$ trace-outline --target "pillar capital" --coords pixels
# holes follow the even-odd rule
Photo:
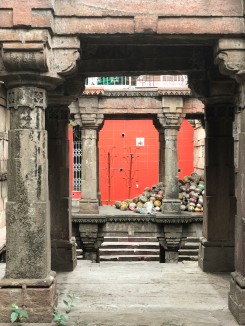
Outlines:
[[[245,39],[223,39],[219,40],[214,52],[215,52],[215,62],[218,66],[221,73],[225,75],[231,76],[231,77],[236,79],[238,83],[245,80]]]
[[[77,75],[80,59],[80,41],[77,37],[65,36],[53,36],[47,31],[36,35],[35,39],[30,40],[26,40],[24,35],[22,41],[7,41],[0,44],[0,80],[4,81],[7,88],[11,88],[24,85],[37,86],[50,90],[55,90],[59,85],[59,90],[65,96],[79,94],[82,87],[81,82],[84,78]]]
[[[85,96],[87,97],[80,97],[77,101],[72,103],[70,106],[70,111],[74,116],[76,123],[80,125],[83,129],[92,129],[97,130],[101,127],[102,127],[104,120],[104,115],[100,113],[99,112],[98,105],[99,101],[97,96],[89,97]]]
[[[165,96],[167,97],[162,97],[162,112],[157,115],[158,122],[160,123],[160,130],[162,126],[165,129],[174,129],[178,130],[180,126],[185,115],[183,113],[183,101],[182,97],[172,96]]]

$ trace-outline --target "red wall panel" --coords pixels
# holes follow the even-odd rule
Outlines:
[[[178,138],[177,146],[178,150],[178,167],[180,172],[179,173],[179,179],[182,179],[184,176],[189,175],[194,171],[194,143],[193,145],[194,130],[191,125],[187,120],[183,120],[182,124],[179,131]]]
[[[159,147],[158,132],[155,128],[151,120],[106,120],[102,130],[99,135],[99,142],[100,188],[102,203],[107,204],[114,203],[115,200],[123,200],[128,198],[132,198],[140,194],[146,186],[150,186],[158,182]],[[143,138],[144,146],[136,146],[136,138]]]

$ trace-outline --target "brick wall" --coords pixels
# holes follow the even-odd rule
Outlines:
[[[205,130],[202,126],[199,120],[195,120],[194,135],[194,170],[197,174],[202,175],[204,175],[205,151],[205,147],[204,149],[205,143]]]
[[[3,85],[1,83],[0,86],[0,228],[4,226],[5,226],[5,210],[7,198],[7,165],[8,145],[8,140],[9,118],[9,113],[6,109],[6,91]]]

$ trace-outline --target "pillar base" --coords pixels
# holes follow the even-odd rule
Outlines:
[[[79,202],[79,213],[84,214],[99,214],[99,204],[98,200],[91,200],[81,199]]]
[[[177,199],[165,199],[163,200],[162,211],[163,213],[172,214],[180,213],[181,211],[180,209],[181,201]]]
[[[28,279],[4,279],[0,280],[0,295],[1,299],[0,304],[0,323],[10,323],[10,316],[12,309],[12,304],[14,303],[23,309],[27,311],[29,318],[26,322],[33,323],[48,323],[52,322],[52,318],[53,308],[57,306],[58,298],[56,286],[56,272],[51,272],[49,276],[45,279],[36,280]]]
[[[52,240],[51,243],[51,266],[52,270],[62,272],[69,272],[74,270],[77,264],[76,247],[75,241],[73,240],[69,241],[61,240]]]
[[[245,324],[245,279],[239,275],[235,272],[231,273],[230,290],[228,298],[228,302],[229,308],[231,312],[236,319],[240,326]]]
[[[230,272],[234,271],[234,243],[227,241],[208,241],[204,238],[202,238],[199,247],[199,267],[205,272]]]

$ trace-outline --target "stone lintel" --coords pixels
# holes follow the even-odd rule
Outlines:
[[[199,267],[205,272],[230,272],[234,271],[234,242],[226,241],[209,241],[204,238],[202,238],[200,242],[199,249]]]

